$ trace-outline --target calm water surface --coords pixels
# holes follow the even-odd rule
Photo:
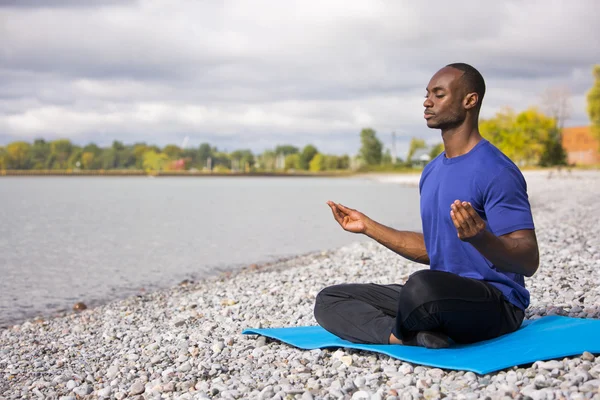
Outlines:
[[[149,290],[171,286],[185,279],[196,279],[225,270],[297,254],[330,249],[368,238],[344,232],[333,219],[326,201],[330,199],[360,210],[372,218],[396,228],[420,230],[417,188],[382,183],[360,178],[233,178],[59,177],[6,177],[0,180],[0,326],[39,315],[48,315],[62,309],[70,309],[78,300],[93,305]]]

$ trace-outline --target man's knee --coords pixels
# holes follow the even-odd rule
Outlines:
[[[323,323],[326,319],[326,311],[331,301],[332,296],[337,292],[336,286],[341,286],[339,285],[332,286],[326,287],[320,291],[317,295],[315,300],[314,313],[315,318],[320,325],[323,325]]]
[[[322,327],[326,322],[331,309],[335,304],[351,297],[350,292],[352,292],[354,284],[339,284],[335,285],[329,286],[321,290],[317,295],[315,300],[314,313],[315,318]]]
[[[403,287],[400,293],[399,306],[405,310],[413,310],[426,303],[437,299],[436,291],[439,286],[440,275],[440,271],[423,270],[412,274]]]
[[[324,288],[317,294],[315,303],[318,304],[326,303],[328,298],[329,298],[333,295],[338,291],[337,287],[341,285],[332,285],[334,286],[329,286]]]
[[[350,284],[337,284],[330,286],[326,287],[319,292],[316,297],[316,303],[318,303],[326,305],[343,299],[347,299],[352,297],[352,293],[356,291],[356,287],[362,285]]]

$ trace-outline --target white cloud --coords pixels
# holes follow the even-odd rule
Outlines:
[[[273,0],[208,2],[143,0],[136,2],[94,1],[83,7],[70,0],[43,2],[30,0],[24,6],[0,8],[0,140],[67,137],[79,142],[95,141],[104,144],[116,139],[129,143],[140,140],[162,145],[190,135],[192,146],[207,140],[219,146],[249,147],[256,151],[288,141],[301,146],[312,141],[331,153],[355,152],[359,147],[358,133],[365,125],[375,128],[388,143],[392,131],[405,136],[398,152],[402,154],[411,135],[439,141],[439,132],[427,130],[422,119],[422,94],[431,74],[447,63],[461,61],[473,64],[484,74],[488,88],[482,113],[485,118],[507,105],[520,110],[539,101],[539,94],[552,85],[567,85],[573,94],[573,114],[569,124],[587,124],[584,96],[592,81],[591,68],[600,53],[600,31],[596,19],[598,6],[594,0],[580,1],[431,2],[425,3],[364,0],[319,2],[315,0],[277,2]]]

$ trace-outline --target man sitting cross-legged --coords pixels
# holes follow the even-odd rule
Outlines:
[[[328,203],[336,220],[346,231],[364,234],[409,260],[429,265],[429,269],[413,273],[404,285],[344,284],[325,288],[317,295],[314,312],[316,319],[323,328],[344,339],[359,343],[420,345],[430,348],[448,347],[451,342],[470,343],[493,338],[514,331],[520,327],[529,303],[529,292],[525,289],[524,276],[532,276],[538,268],[539,254],[525,181],[517,166],[479,133],[478,117],[485,90],[485,83],[480,73],[470,65],[459,63],[445,66],[431,78],[426,90],[424,117],[429,128],[440,128],[445,151],[425,167],[419,185],[423,233],[399,231],[372,220],[358,211],[330,201]]]

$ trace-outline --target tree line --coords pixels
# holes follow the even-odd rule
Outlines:
[[[221,172],[236,172],[307,171],[311,172],[386,169],[399,169],[412,167],[411,156],[415,151],[426,146],[423,140],[413,138],[407,159],[393,157],[389,148],[385,149],[375,130],[366,127],[360,132],[361,145],[358,155],[352,157],[347,154],[339,155],[321,153],[314,145],[310,144],[301,148],[290,144],[280,145],[256,155],[250,149],[242,149],[231,152],[222,151],[208,143],[202,143],[196,148],[185,148],[172,144],[162,147],[140,143],[126,145],[119,141],[114,141],[110,147],[101,147],[93,143],[83,146],[79,146],[66,139],[47,141],[43,139],[36,139],[31,143],[24,141],[13,142],[4,147],[0,147],[0,169],[21,170],[122,170],[167,171],[183,170]],[[432,148],[432,156],[438,155],[444,148],[440,143]]]
[[[412,137],[406,159],[397,158],[385,147],[373,128],[364,128],[360,133],[361,146],[357,156],[322,154],[314,145],[308,144],[302,148],[287,144],[255,154],[250,149],[242,149],[231,152],[222,151],[208,143],[202,143],[196,148],[184,148],[171,144],[162,148],[144,143],[127,145],[115,140],[110,147],[100,147],[92,143],[81,147],[66,139],[48,141],[38,138],[32,142],[18,141],[0,147],[0,170],[12,169],[21,170],[71,170],[75,169],[92,170],[132,169],[152,171],[169,170],[194,170],[219,172],[238,171],[242,172],[269,171],[309,171],[314,172],[344,170],[382,170],[410,168],[415,165],[413,157],[419,150],[424,150],[429,160],[434,158],[443,151],[442,142],[430,146],[422,139]],[[549,166],[566,164],[566,156],[562,143],[561,131],[570,111],[568,97],[564,91],[551,89],[546,92],[543,100],[545,113],[534,107],[517,113],[509,107],[500,111],[492,118],[479,121],[481,134],[520,166]],[[587,94],[588,112],[592,125],[592,130],[600,142],[600,64],[593,67],[594,84]]]
[[[43,139],[36,139],[31,143],[23,141],[13,142],[4,147],[0,147],[0,169],[33,170],[126,170],[130,169],[151,171],[172,170],[209,170],[215,172],[240,171],[244,172],[259,171],[293,170],[304,171],[345,170],[350,168],[350,158],[347,154],[340,156],[320,153],[314,145],[306,145],[303,149],[290,145],[282,145],[255,155],[250,149],[241,149],[230,152],[222,151],[208,143],[202,143],[197,148],[182,147],[172,144],[161,147],[140,143],[126,145],[119,141],[114,141],[110,147],[101,147],[93,143],[83,146],[79,146],[66,139],[47,141]]]
[[[110,147],[101,147],[92,143],[81,147],[66,139],[48,141],[38,138],[31,143],[23,141],[13,142],[4,147],[0,147],[0,169],[23,170],[131,170],[160,171],[189,170],[219,172],[308,171],[312,172],[354,170],[385,170],[411,168],[415,166],[413,158],[417,151],[424,150],[431,160],[443,151],[443,143],[429,145],[422,139],[412,137],[406,159],[393,157],[389,148],[385,148],[374,129],[366,128],[360,132],[361,146],[357,156],[324,154],[311,144],[301,148],[287,144],[255,154],[250,149],[242,149],[231,152],[222,151],[208,143],[203,143],[195,148],[185,148],[172,144],[161,147],[140,143],[127,145],[115,140]],[[492,142],[519,165],[554,165],[566,163],[566,157],[560,142],[560,132],[554,119],[532,109],[518,113],[506,108],[493,118],[481,121],[480,128],[482,135]]]

